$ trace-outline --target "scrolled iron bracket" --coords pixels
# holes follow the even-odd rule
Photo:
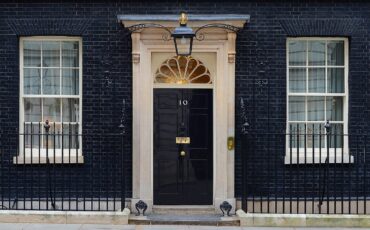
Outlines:
[[[144,201],[140,200],[135,204],[135,207],[138,213],[137,212],[136,216],[144,215],[143,216],[145,215],[145,211],[146,211],[148,207],[146,203]],[[142,209],[142,213],[141,211]]]
[[[126,129],[125,125],[126,119],[126,100],[124,99],[123,98],[122,103],[121,115],[119,127],[121,131],[121,134],[125,134],[126,132],[125,127]]]
[[[195,37],[196,40],[201,41],[205,39],[205,37],[204,33],[200,33],[201,30],[208,28],[218,28],[223,29],[234,32],[239,32],[240,28],[230,25],[221,23],[211,23],[213,24],[208,24],[201,26],[194,31]],[[163,41],[167,41],[171,40],[172,31],[168,28],[160,24],[152,23],[143,23],[141,24],[136,24],[126,28],[131,32],[133,32],[147,28],[157,28],[165,30],[167,33],[162,36]]]
[[[220,204],[220,208],[222,212],[223,216],[230,216],[230,212],[232,208],[232,206],[229,202],[225,201],[224,201]]]
[[[228,24],[218,23],[210,23],[212,24],[208,24],[201,26],[197,29],[196,29],[194,33],[196,34],[200,31],[207,28],[216,28],[225,29],[229,31],[236,32],[237,32],[241,29],[238,27],[236,27]]]
[[[241,133],[244,135],[248,134],[248,129],[250,125],[249,126],[247,115],[247,110],[245,102],[243,97],[241,97],[240,100],[240,116],[242,124],[241,127]]]
[[[162,38],[164,41],[168,41],[171,40],[170,36],[171,38],[172,31],[166,27],[162,25],[154,23],[144,23],[140,24],[136,24],[126,28],[131,32],[133,32],[147,28],[157,28],[165,30],[168,34],[164,34],[162,37]]]
[[[205,39],[205,37],[204,33],[200,33],[199,31],[200,31],[207,28],[218,28],[223,29],[237,33],[240,29],[240,28],[231,25],[219,23],[213,23],[211,24],[207,24],[202,26],[195,30],[195,39],[198,39],[196,40],[201,41]]]

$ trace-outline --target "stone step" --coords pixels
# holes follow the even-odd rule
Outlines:
[[[234,216],[230,217],[223,217],[219,214],[207,215],[197,215],[193,214],[189,215],[180,215],[158,214],[150,214],[146,216],[139,216],[131,215],[129,220],[129,224],[144,225],[192,225],[215,226],[240,226],[240,222],[238,217]]]
[[[158,214],[179,215],[211,215],[216,214],[216,212],[214,206],[208,205],[203,206],[193,205],[182,205],[178,206],[164,205],[154,205],[152,211],[153,209],[153,214]]]

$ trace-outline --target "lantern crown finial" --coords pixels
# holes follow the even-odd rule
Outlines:
[[[186,13],[184,12],[182,12],[180,13],[179,22],[181,26],[186,26],[186,25],[188,21],[188,17]]]

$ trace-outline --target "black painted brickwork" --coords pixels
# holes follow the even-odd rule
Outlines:
[[[220,1],[216,0],[180,1],[108,1],[60,1],[53,3],[49,1],[0,2],[0,130],[4,133],[14,132],[18,126],[19,80],[18,45],[20,36],[43,35],[59,35],[82,36],[83,43],[83,130],[88,133],[113,131],[119,126],[122,98],[126,99],[128,115],[126,120],[127,134],[131,134],[131,95],[132,91],[131,48],[131,40],[128,32],[117,23],[116,14],[159,14],[178,13],[182,10],[192,13],[234,13],[249,14],[252,20],[237,37],[236,92],[237,102],[241,96],[245,99],[251,132],[260,133],[267,131],[285,131],[286,109],[286,72],[285,45],[287,36],[344,36],[350,39],[349,76],[349,132],[370,132],[369,80],[370,4],[363,1],[342,1],[332,0],[310,1]],[[266,162],[273,157],[281,160],[284,155],[283,146],[277,146],[274,152],[268,151],[255,152],[252,158],[255,172],[252,176],[258,176],[263,179],[266,174]],[[239,124],[237,129],[236,174],[236,195],[240,197],[241,173],[241,157]],[[84,141],[84,153],[96,152],[96,146],[103,146],[104,143]],[[131,187],[131,156],[126,161],[127,175],[127,186]],[[90,162],[86,162],[85,166],[63,166],[69,170],[75,170],[79,173],[87,173],[85,169]],[[14,138],[2,145],[9,153],[17,146]],[[131,136],[126,135],[126,152],[131,155]],[[102,165],[101,173],[108,176],[110,172],[108,161]],[[255,144],[257,149],[267,145],[268,139],[259,139]],[[4,167],[16,168],[10,163],[10,155],[4,159]],[[279,175],[283,174],[284,166],[280,164],[276,166]],[[250,184],[260,191],[265,185],[257,184]],[[267,84],[258,84],[259,80],[267,80]],[[131,196],[131,189],[126,194]]]

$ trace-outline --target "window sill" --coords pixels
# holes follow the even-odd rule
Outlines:
[[[296,154],[292,153],[292,155],[290,152],[285,155],[285,162],[284,160],[285,165],[304,164],[325,164],[326,158],[327,158],[327,154],[325,153],[321,153],[321,159],[319,153],[315,151],[315,155],[314,158],[312,153],[306,153],[306,157],[304,154]],[[328,163],[333,164],[347,164],[354,163],[354,159],[353,155],[352,155],[347,152],[342,153],[337,153],[335,154],[329,153]]]
[[[62,156],[50,156],[48,157],[49,161],[49,164],[83,164],[84,162],[84,157],[81,155],[77,155],[79,156],[73,155],[69,156],[67,155]],[[43,156],[39,157],[38,155],[33,157],[29,156],[24,157],[22,156],[14,156],[13,159],[13,164],[21,165],[28,164],[47,164],[47,156]]]

